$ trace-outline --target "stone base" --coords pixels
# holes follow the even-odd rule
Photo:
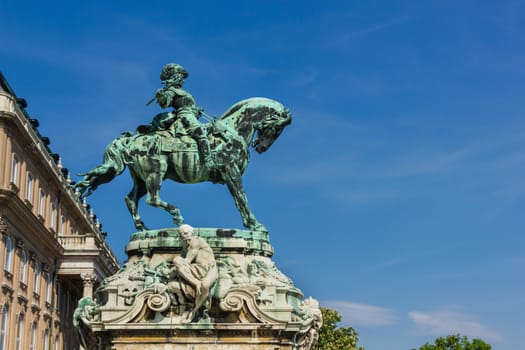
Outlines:
[[[102,349],[121,350],[237,350],[294,350],[293,336],[297,331],[279,329],[261,328],[261,324],[245,324],[241,326],[234,324],[214,324],[207,327],[190,327],[183,329],[178,327],[173,329],[145,329],[141,327],[128,328],[107,332],[110,339],[106,339],[107,345]]]
[[[279,270],[272,261],[273,249],[269,243],[267,233],[242,230],[196,228],[194,235],[203,238],[213,251],[218,272],[218,278],[209,291],[207,306],[195,315],[192,310],[192,299],[185,299],[188,286],[183,286],[177,276],[166,272],[172,270],[172,262],[181,257],[183,243],[179,238],[177,229],[167,229],[139,232],[132,235],[126,249],[128,260],[117,274],[107,278],[95,294],[96,300],[84,299],[80,301],[74,317],[86,348],[101,350],[206,350],[212,349],[229,350],[308,350],[315,344],[322,321],[318,304],[313,298],[303,299],[303,294],[294,286],[292,281]]]

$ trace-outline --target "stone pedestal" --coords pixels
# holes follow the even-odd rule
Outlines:
[[[190,317],[191,303],[184,299],[176,281],[166,273],[172,261],[181,255],[182,245],[177,229],[167,229],[139,232],[132,235],[126,249],[128,260],[118,273],[106,279],[95,294],[95,299],[83,298],[75,312],[75,321],[85,347],[89,349],[116,350],[156,349],[185,350],[246,350],[308,350],[315,344],[322,321],[317,302],[311,298],[304,300],[301,291],[293,286],[292,281],[280,271],[271,260],[273,249],[269,242],[267,233],[241,230],[211,229],[195,228],[195,235],[203,238],[213,250],[219,273],[219,277],[211,289],[205,311]]]

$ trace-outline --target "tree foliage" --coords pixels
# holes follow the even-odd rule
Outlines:
[[[320,330],[319,339],[317,345],[313,350],[364,350],[364,347],[357,347],[358,339],[358,333],[351,327],[338,327],[336,324],[342,320],[342,316],[334,310],[328,308],[320,307],[323,318],[323,325]]]
[[[440,337],[435,340],[434,344],[429,344],[428,342],[419,348],[419,350],[491,350],[492,346],[479,339],[473,339],[471,343],[466,336],[461,336],[458,334],[456,335],[450,335],[446,337]]]

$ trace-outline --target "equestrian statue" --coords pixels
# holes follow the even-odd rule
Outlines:
[[[138,202],[146,194],[146,204],[163,209],[172,215],[174,223],[180,226],[185,222],[179,208],[161,199],[160,192],[163,180],[168,179],[187,184],[209,181],[213,183],[226,184],[241,215],[245,227],[254,231],[266,231],[265,227],[257,220],[248,205],[248,201],[242,185],[242,175],[247,167],[250,146],[260,154],[267,150],[291,121],[291,112],[274,100],[259,97],[246,99],[235,104],[216,120],[207,116],[202,108],[198,107],[193,96],[181,88],[188,75],[187,71],[180,64],[170,63],[163,67],[160,77],[164,87],[157,90],[155,96],[148,104],[155,100],[163,108],[173,108],[173,110],[156,115],[148,125],[140,125],[135,133],[124,132],[105,148],[103,163],[82,175],[83,179],[74,185],[80,196],[88,196],[100,185],[111,181],[128,167],[134,184],[125,200],[137,230],[148,230],[138,213]],[[198,120],[200,116],[208,117],[208,122],[202,123]]]

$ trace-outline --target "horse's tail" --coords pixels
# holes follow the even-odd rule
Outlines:
[[[124,135],[114,140],[106,147],[103,158],[103,164],[97,166],[86,173],[79,175],[83,176],[83,180],[76,184],[75,186],[83,196],[88,196],[97,189],[99,185],[107,183],[111,181],[125,170],[126,165],[124,160],[125,154],[125,145],[129,140],[129,136]]]
[[[130,137],[120,137],[111,142],[105,149],[103,158],[104,162],[103,164],[112,169],[115,174],[114,177],[120,175],[124,170],[126,165],[124,160],[125,156],[126,149],[126,145],[128,142]]]

